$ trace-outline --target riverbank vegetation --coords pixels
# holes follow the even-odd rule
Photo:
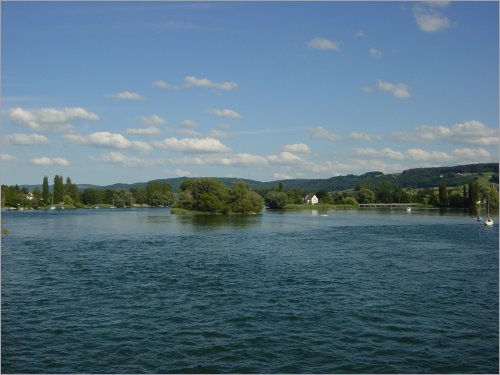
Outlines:
[[[151,181],[143,186],[136,186],[126,189],[122,187],[111,189],[92,187],[79,188],[69,177],[55,176],[51,186],[47,176],[43,177],[43,183],[30,190],[25,186],[1,185],[2,207],[14,209],[49,209],[52,205],[58,209],[82,208],[173,207],[172,213],[189,213],[248,214],[261,212],[264,206],[273,209],[349,209],[356,208],[361,204],[384,203],[417,204],[428,207],[469,208],[485,206],[488,200],[491,208],[497,208],[499,203],[498,184],[498,175],[470,174],[466,183],[458,186],[449,186],[441,179],[439,184],[433,187],[419,188],[402,188],[395,179],[391,182],[384,179],[379,180],[375,179],[370,183],[358,183],[352,189],[338,190],[319,189],[315,191],[302,188],[290,188],[282,182],[270,187],[252,189],[249,183],[242,181],[233,182],[228,186],[227,181],[214,178],[184,179],[174,193],[173,185],[157,180]],[[305,196],[315,194],[319,201],[317,205],[306,205]]]

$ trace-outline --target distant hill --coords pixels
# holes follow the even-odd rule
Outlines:
[[[469,182],[474,175],[483,174],[499,175],[499,163],[481,163],[446,167],[418,168],[405,170],[401,173],[387,174],[375,171],[359,175],[338,176],[327,179],[289,179],[266,182],[236,178],[216,178],[227,186],[239,181],[247,182],[254,189],[269,189],[276,186],[281,182],[286,189],[302,189],[314,192],[324,189],[328,191],[340,191],[353,189],[359,184],[375,186],[384,181],[396,186],[400,186],[405,189],[426,188],[436,187],[443,183],[450,187],[463,185]],[[132,188],[145,187],[148,182],[139,182],[130,184],[120,183],[105,186],[78,184],[80,190],[88,188],[117,190],[122,189],[128,190]],[[175,192],[181,184],[187,177],[171,178],[154,180],[172,185]],[[41,190],[42,185],[26,185],[30,191],[37,187]]]

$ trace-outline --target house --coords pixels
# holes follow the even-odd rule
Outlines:
[[[305,204],[309,204],[314,205],[318,203],[318,199],[315,194],[308,194],[304,199]]]

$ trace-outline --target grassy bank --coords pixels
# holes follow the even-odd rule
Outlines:
[[[358,207],[359,206],[349,205],[343,205],[321,204],[311,205],[309,204],[289,204],[284,207],[284,209],[297,210],[346,210],[357,209]]]

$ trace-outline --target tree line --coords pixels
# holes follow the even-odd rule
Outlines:
[[[175,195],[170,184],[158,181],[149,181],[145,187],[135,187],[128,190],[122,189],[101,189],[89,187],[82,190],[68,177],[64,180],[63,176],[56,175],[50,188],[48,176],[43,176],[42,189],[36,188],[31,192],[25,187],[2,185],[2,207],[19,207],[42,208],[55,205],[73,208],[106,205],[117,207],[129,207],[135,205],[155,207],[172,206],[188,210],[218,213],[241,213],[260,212],[264,204],[269,208],[280,209],[289,204],[303,204],[305,196],[310,192],[305,189],[286,189],[282,183],[270,188],[252,190],[246,182],[237,182],[228,188],[218,180],[206,178],[184,180]],[[418,203],[439,207],[453,207],[470,208],[485,202],[489,196],[491,207],[498,207],[498,185],[494,188],[481,186],[477,178],[470,178],[468,183],[457,187],[448,187],[444,182],[434,188],[407,190],[383,180],[376,184],[358,183],[354,189],[334,192],[323,189],[314,192],[319,199],[319,203],[337,205],[353,205],[375,203]]]
[[[41,208],[48,207],[52,205],[61,206],[68,208],[80,208],[98,205],[107,205],[117,207],[129,207],[135,204],[144,205],[155,207],[172,205],[175,199],[175,195],[172,190],[172,186],[168,184],[157,181],[151,181],[143,188],[133,188],[129,190],[119,189],[112,190],[108,189],[86,188],[80,191],[77,185],[73,183],[70,177],[67,177],[65,183],[63,176],[55,175],[53,181],[52,190],[49,185],[49,180],[47,176],[43,176],[42,188],[42,192],[37,186],[31,193],[26,186],[21,188],[17,185],[1,185],[2,199],[2,207],[18,207]]]

